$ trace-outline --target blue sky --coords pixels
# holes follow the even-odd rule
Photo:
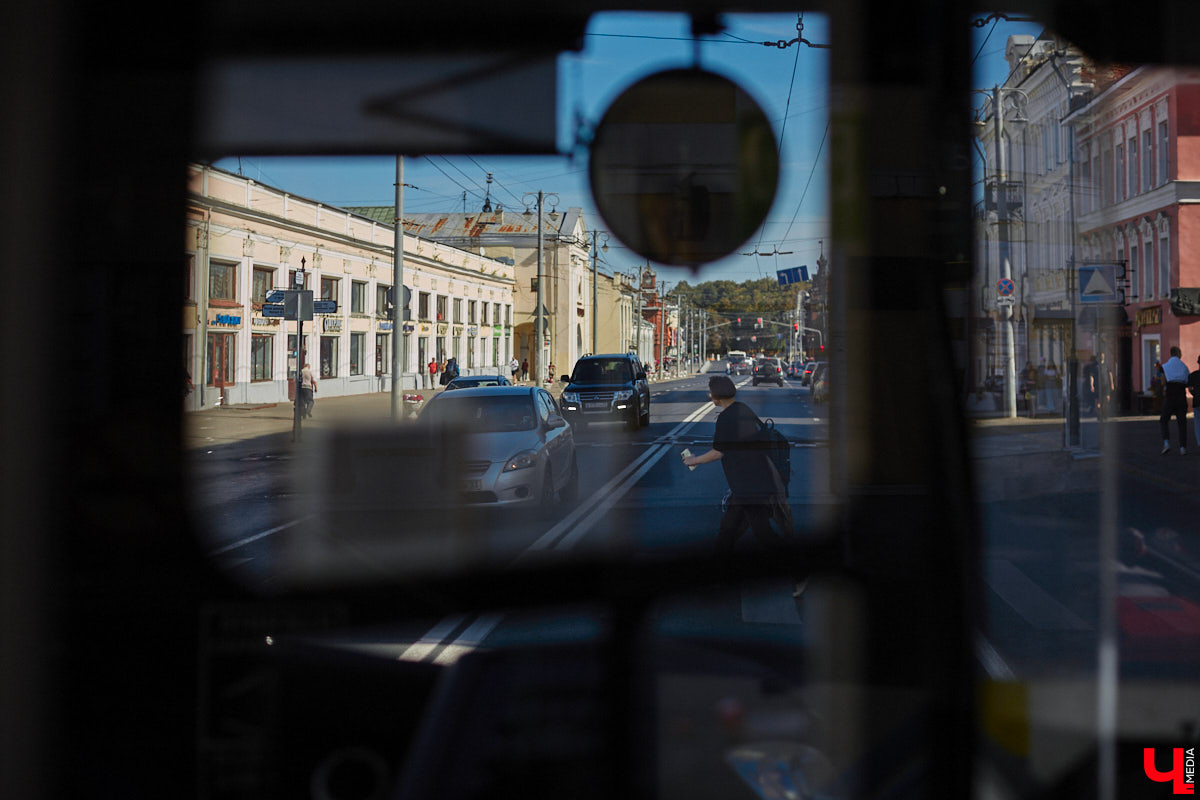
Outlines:
[[[798,21],[803,23],[803,38],[817,45],[831,42],[823,15],[727,15],[725,33],[706,39],[699,49],[700,65],[734,79],[763,106],[781,145],[781,182],[766,223],[739,251],[791,251],[791,255],[735,255],[704,267],[697,276],[684,269],[656,267],[666,281],[774,277],[776,269],[804,264],[813,270],[823,241],[828,242],[828,50],[800,45],[783,48],[761,44],[796,38]],[[573,146],[577,118],[592,126],[622,89],[651,72],[693,64],[694,48],[686,18],[681,15],[625,13],[599,15],[591,20],[583,52],[562,54],[559,61],[559,150],[562,155],[538,157],[490,156],[406,157],[404,181],[418,188],[405,191],[405,212],[462,212],[480,210],[487,187],[486,174],[492,172],[491,201],[523,211],[522,196],[539,190],[559,195],[559,208],[582,207],[590,227],[605,230],[588,190],[586,153]],[[227,158],[216,165],[294,194],[337,206],[392,205],[394,197],[395,158],[387,156],[344,158]],[[1005,79],[1004,47],[1010,33],[1040,33],[1040,25],[999,21],[972,30],[972,54],[977,52],[975,85],[985,89]],[[631,272],[644,261],[612,238],[603,259],[612,270]]]

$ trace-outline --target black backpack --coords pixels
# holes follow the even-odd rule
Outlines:
[[[761,445],[781,478],[784,489],[788,488],[791,472],[791,447],[787,438],[775,428],[774,421],[769,419],[758,421],[758,430],[756,434],[756,439]]]

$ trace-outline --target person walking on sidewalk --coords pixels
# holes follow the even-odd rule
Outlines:
[[[517,382],[518,376],[520,369],[520,364],[515,356],[509,361],[509,367],[511,375],[511,379],[514,384]]]
[[[1187,383],[1187,387],[1192,396],[1193,408],[1193,426],[1194,434],[1198,447],[1200,447],[1200,368],[1189,374]],[[1200,358],[1198,358],[1198,365],[1200,365]]]
[[[298,395],[298,399],[300,403],[300,413],[302,417],[307,417],[311,418],[314,404],[314,394],[317,390],[317,382],[314,377],[309,364],[305,362],[300,374],[300,386]]]
[[[683,466],[692,467],[720,461],[729,487],[715,545],[718,557],[731,554],[739,537],[748,526],[762,547],[772,551],[787,550],[786,540],[772,528],[772,501],[786,503],[786,490],[758,436],[761,421],[747,405],[735,399],[736,389],[731,379],[723,374],[709,378],[709,394],[713,404],[720,409],[711,448],[701,455],[682,455]],[[794,575],[797,585],[793,595],[800,596],[808,577],[805,570]]]
[[[521,381],[526,382],[528,379],[529,367],[529,363],[527,358],[522,360],[521,367]]]
[[[1187,404],[1186,389],[1190,375],[1186,366],[1180,358],[1181,352],[1179,347],[1173,345],[1170,349],[1171,357],[1161,365],[1163,377],[1163,402],[1160,417],[1160,428],[1163,440],[1162,454],[1166,455],[1170,450],[1169,422],[1172,415],[1178,420],[1179,451],[1181,455],[1186,455],[1186,432]]]

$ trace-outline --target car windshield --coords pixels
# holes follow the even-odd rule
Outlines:
[[[457,393],[451,396],[440,397],[428,404],[420,419],[430,425],[451,427],[469,433],[491,433],[530,430],[536,427],[537,416],[532,402],[527,395],[501,396],[478,395],[464,396]]]
[[[583,384],[623,384],[634,380],[630,363],[627,359],[586,359],[577,363],[572,378],[572,382]]]

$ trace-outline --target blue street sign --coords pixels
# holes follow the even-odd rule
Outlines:
[[[265,303],[282,303],[286,295],[286,291],[277,289],[271,291],[266,294],[265,299]]]
[[[337,313],[337,302],[333,300],[313,300],[313,314],[332,314]]]
[[[1002,278],[997,283],[997,291],[1000,296],[1007,297],[1013,295],[1015,292],[1015,282],[1009,278]]]
[[[1118,285],[1119,269],[1118,264],[1092,264],[1078,267],[1079,302],[1084,303],[1124,303],[1124,290]]]
[[[777,279],[780,286],[785,286],[794,283],[809,282],[809,276],[806,264],[801,266],[794,267],[781,270],[777,270]]]
[[[264,317],[285,317],[285,306],[282,304],[267,303],[262,306],[261,312]]]

